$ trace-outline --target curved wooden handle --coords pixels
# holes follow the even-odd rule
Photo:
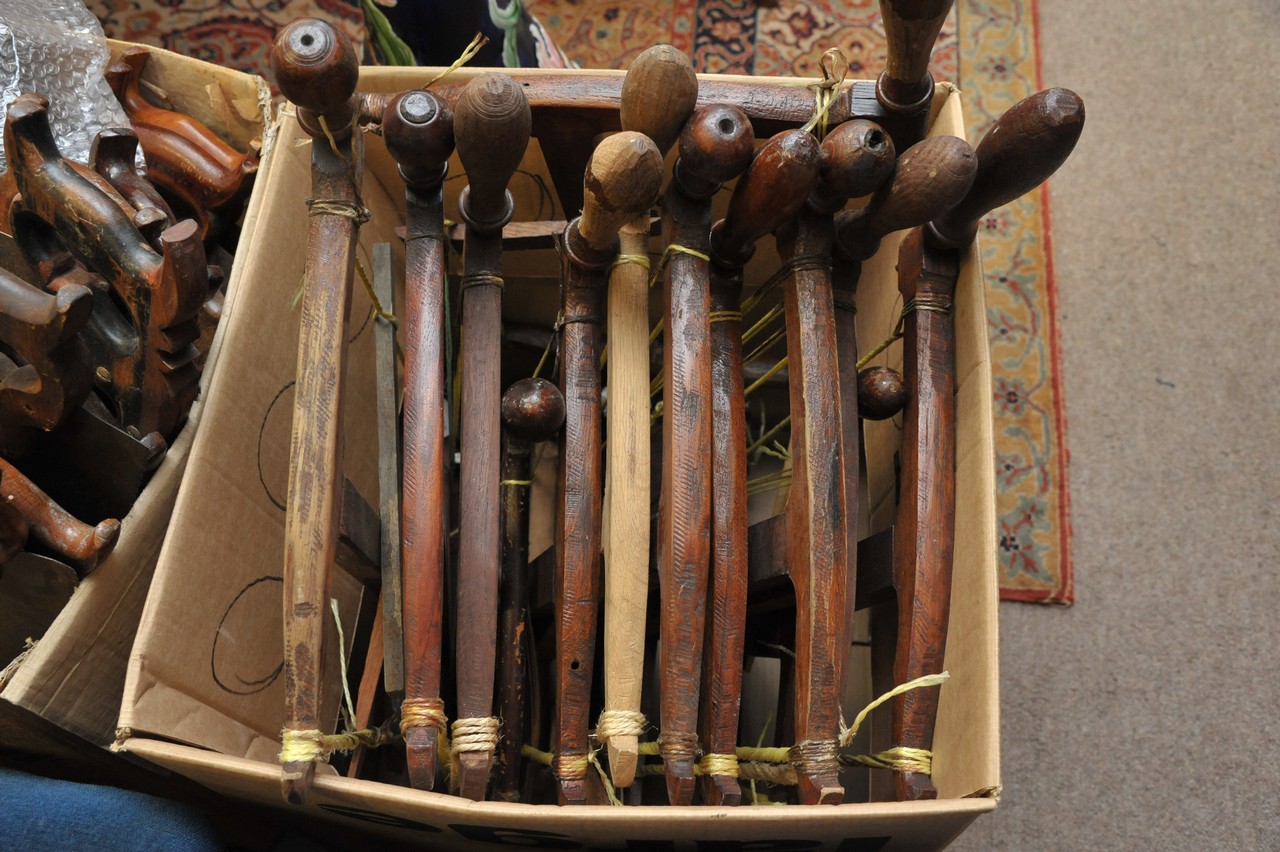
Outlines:
[[[399,165],[401,174],[408,185],[426,187],[438,183],[443,177],[448,160],[454,149],[453,114],[443,102],[433,94],[419,89],[412,89],[395,96],[387,105],[383,113],[382,124],[383,135],[388,151]]]
[[[877,190],[894,171],[896,153],[892,139],[877,123],[863,119],[856,119],[841,124],[826,136],[821,146],[822,154],[819,169],[819,180],[809,202],[820,212],[834,213],[842,207],[847,199],[865,196]]]
[[[713,227],[710,241],[713,257],[718,264],[729,266],[743,266],[751,255],[755,241],[776,229],[798,212],[817,182],[821,155],[819,143],[810,133],[800,130],[790,130],[774,136],[759,151],[735,187],[725,218]]]
[[[958,248],[969,243],[977,233],[978,221],[987,213],[1029,192],[1053,174],[1071,154],[1083,130],[1085,111],[1082,99],[1071,90],[1055,88],[1037,93],[1017,103],[996,120],[976,148],[977,169],[972,186],[959,204],[933,222],[928,232],[931,242],[943,248]]]
[[[459,202],[460,212],[471,226],[487,231],[498,231],[512,216],[512,201],[505,188],[523,158],[531,132],[531,112],[522,88],[508,75],[496,73],[485,73],[469,81],[455,104],[455,129],[458,154],[468,178],[468,186]]]
[[[302,18],[287,25],[276,36],[270,56],[270,63],[278,88],[287,98],[298,106],[315,114],[326,116],[330,132],[339,140],[350,132],[351,112],[350,102],[358,83],[359,58],[348,38],[326,21],[314,18]],[[310,133],[311,128],[304,123]]]
[[[163,214],[159,231],[176,222],[172,209],[150,181],[139,172],[135,165],[139,141],[138,135],[130,128],[107,128],[96,135],[91,144],[89,159],[90,166],[124,197],[134,209],[140,211],[146,208],[153,208]]]
[[[680,136],[679,151],[676,173],[681,191],[693,197],[702,197],[712,195],[721,184],[741,174],[751,163],[754,153],[754,133],[748,117],[741,109],[728,105],[709,105],[698,109],[686,124]]]
[[[0,457],[0,499],[17,509],[27,521],[30,536],[52,550],[58,557],[71,565],[82,579],[114,549],[121,527],[119,520],[107,519],[93,526],[81,522],[52,500],[31,481],[4,459]]]
[[[925,139],[911,147],[899,158],[892,178],[876,192],[866,206],[860,210],[840,214],[836,217],[837,241],[847,256],[855,260],[865,260],[874,254],[882,237],[892,232],[919,225],[953,206],[965,195],[972,183],[977,165],[973,151],[964,140],[950,135]]]
[[[880,4],[887,45],[887,64],[876,87],[894,104],[905,106],[915,104],[932,93],[933,85],[928,69],[931,53],[943,24],[952,7],[952,0],[881,0]]]
[[[652,140],[660,154],[665,155],[680,134],[697,102],[698,81],[690,60],[683,52],[668,44],[659,44],[646,49],[632,61],[622,85],[620,108],[620,120],[622,130],[642,133]]]
[[[584,180],[585,201],[577,230],[591,249],[600,252],[608,250],[613,244],[622,225],[649,209],[656,200],[661,188],[663,165],[662,157],[654,143],[647,136],[636,132],[624,131],[607,138],[598,145],[588,165]]]
[[[19,354],[26,363],[0,378],[0,410],[9,422],[24,422],[38,429],[51,430],[63,424],[89,393],[91,382],[91,369],[88,350],[78,333],[88,321],[92,308],[92,294],[85,286],[64,286],[56,295],[42,291],[0,268],[0,340],[7,352]]]

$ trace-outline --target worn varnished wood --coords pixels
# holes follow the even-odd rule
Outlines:
[[[456,640],[457,718],[480,718],[492,716],[498,608],[500,487],[501,309],[501,228],[512,217],[512,198],[506,186],[523,156],[530,135],[530,109],[518,84],[505,74],[485,74],[473,79],[462,92],[454,109],[458,154],[469,180],[458,205],[466,226],[462,299],[460,518]],[[493,752],[469,751],[457,755],[459,794],[466,798],[484,800]]]
[[[404,695],[404,651],[402,605],[403,592],[401,538],[401,469],[399,404],[400,398],[400,372],[395,322],[379,316],[375,321],[375,345],[377,393],[376,399],[377,413],[380,541],[380,584],[378,626],[379,639],[377,651],[384,687],[397,714]],[[383,312],[395,316],[397,311],[390,243],[379,243],[373,249],[373,289]],[[371,660],[374,652],[371,641]]]
[[[635,262],[625,262],[611,268],[608,301],[608,337],[609,341],[606,500],[604,543],[605,587],[604,626],[604,711],[639,713],[644,675],[646,605],[648,593],[650,553],[650,450],[649,293],[647,268]],[[670,45],[657,45],[642,52],[632,63],[623,84],[620,114],[622,129],[646,134],[663,156],[678,137],[697,100],[697,79],[687,56]],[[611,780],[615,787],[625,788],[633,785],[638,757],[638,735],[610,734],[603,724],[596,733],[607,745]],[[647,257],[651,221],[647,212],[623,226],[619,233],[620,255]]]
[[[301,305],[298,358],[285,532],[284,594],[286,730],[325,730],[330,722],[320,718],[321,683],[330,574],[337,546],[342,476],[342,418],[350,301],[358,226],[351,217],[323,210],[310,214],[304,292]],[[280,31],[271,60],[284,94],[314,119],[354,100],[354,53],[343,36],[327,24],[305,19]],[[361,134],[348,134],[332,143],[323,133],[312,133],[312,198],[359,210],[363,154]],[[305,803],[315,771],[314,761],[284,763],[281,789],[290,803]],[[329,85],[318,90],[312,84],[329,81],[336,77],[352,81],[345,94]]]
[[[144,47],[132,47],[125,50],[118,62],[107,69],[106,78],[128,116],[141,144],[151,181],[181,205],[186,215],[194,215],[200,221],[202,238],[207,238],[235,219],[235,213],[228,208],[246,199],[258,167],[258,157],[252,152],[238,152],[201,122],[181,112],[154,106],[142,95],[140,83],[150,54]]]
[[[447,160],[453,148],[453,116],[433,94],[408,92],[394,99],[383,111],[382,125],[385,140],[406,181],[406,256],[404,322],[404,383],[402,449],[402,503],[401,510],[405,697],[407,701],[440,700],[445,546],[444,531],[450,525],[444,473],[449,466],[445,454],[445,250],[442,185]],[[418,789],[433,789],[436,780],[438,731],[433,726],[415,725],[404,728],[410,783]]]
[[[79,285],[66,287],[53,294],[41,290],[0,268],[0,357],[0,433],[21,425],[46,431],[57,428],[67,420],[89,393],[91,380],[89,353],[79,334],[89,318],[93,297],[88,289]],[[10,361],[9,355],[17,355],[22,362]]]
[[[129,204],[136,211],[133,215],[135,224],[148,240],[153,249],[160,250],[158,234],[177,221],[172,209],[152,183],[135,166],[138,147],[138,137],[134,131],[126,128],[108,128],[98,133],[91,143],[89,162],[94,171],[105,179]],[[156,211],[147,214],[140,223],[139,216],[144,211]]]
[[[0,458],[0,499],[18,511],[24,520],[30,537],[51,550],[57,557],[73,567],[82,579],[111,552],[118,538],[121,526],[117,519],[106,519],[94,525],[87,524],[74,517],[51,499],[7,460]]]
[[[846,607],[846,624],[851,623],[857,574],[857,528],[860,470],[860,425],[856,379],[857,347],[855,313],[856,270],[832,269],[831,280],[839,373],[843,482],[845,497],[844,528],[847,560]],[[815,213],[829,217],[843,207],[848,199],[865,196],[879,189],[894,171],[896,152],[891,138],[877,123],[857,118],[837,126],[823,141],[818,183],[807,204]],[[822,226],[828,228],[824,218]]]
[[[876,366],[866,368],[858,372],[856,386],[858,413],[864,419],[877,421],[889,419],[902,411],[905,406],[908,393],[903,377],[899,371],[888,367]]]
[[[519,801],[521,782],[521,749],[523,745],[527,702],[528,656],[531,640],[528,634],[528,504],[532,474],[532,454],[536,443],[552,440],[564,423],[564,400],[558,388],[549,380],[528,377],[513,384],[502,396],[502,416],[504,431],[502,518],[502,572],[499,611],[497,682],[497,712],[503,723],[498,749],[499,767],[496,784],[498,796],[507,801]]]
[[[928,69],[932,49],[953,4],[953,0],[879,0],[886,39],[886,66],[876,82],[876,95],[885,112],[885,122],[900,149],[905,149],[923,136],[934,89],[934,80]]]
[[[21,209],[53,227],[77,255],[105,274],[118,300],[128,311],[138,338],[134,346],[111,365],[112,383],[120,419],[142,433],[158,431],[171,440],[185,420],[187,410],[197,394],[199,374],[194,343],[199,337],[197,313],[207,295],[208,279],[204,250],[195,223],[186,219],[159,234],[161,252],[154,251],[121,207],[123,200],[117,193],[107,194],[60,155],[48,123],[48,100],[38,95],[22,95],[11,104],[5,123],[5,149],[21,195]]]
[[[602,489],[600,364],[608,263],[616,256],[618,228],[648,210],[658,195],[662,177],[662,159],[653,143],[640,133],[622,132],[603,141],[594,153],[584,177],[585,206],[582,214],[566,227],[562,288],[561,383],[566,411],[558,468],[555,581],[556,693],[552,742],[559,799],[562,804],[586,803],[586,759],[600,579]]]

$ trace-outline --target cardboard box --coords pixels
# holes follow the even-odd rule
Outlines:
[[[307,229],[304,200],[310,193],[308,139],[285,109],[259,209],[261,234],[242,267],[244,285],[227,305],[225,346],[134,648],[120,714],[121,748],[230,796],[282,808],[278,733],[284,720],[282,641],[283,492],[289,452],[290,391],[295,369],[298,313],[289,306],[303,271]],[[832,807],[568,807],[469,802],[452,796],[348,779],[321,766],[305,811],[317,818],[361,826],[392,839],[437,848],[475,848],[477,844],[616,849],[642,844],[728,848],[934,848],[946,845],[977,816],[994,808],[999,788],[995,529],[990,380],[981,276],[974,251],[965,255],[956,299],[958,460],[954,586],[946,664],[952,678],[942,689],[934,748],[937,801],[853,803]],[[354,287],[347,382],[345,473],[372,503],[376,495],[370,302],[359,284]],[[391,242],[398,275],[403,275],[403,242],[395,236],[403,215],[403,185],[379,138],[366,134],[367,164],[362,197],[374,216],[361,230],[358,255],[368,270],[373,244]],[[504,309],[508,317],[550,325],[557,310],[558,265],[532,251],[506,257]],[[893,236],[865,267],[859,290],[859,338],[867,349],[893,329],[900,306],[894,270],[900,236]],[[518,218],[533,218],[547,170],[535,141],[522,166],[528,177],[513,182]],[[892,461],[869,470],[869,529],[881,529],[892,517]],[[365,69],[361,91],[397,91],[428,80],[427,69]],[[939,85],[932,134],[964,135],[957,91]],[[339,571],[333,584],[345,624],[353,623],[359,589]],[[328,718],[337,718],[336,660],[329,659],[324,692]],[[892,433],[870,430],[868,456],[892,456]],[[763,249],[747,280],[761,282],[778,260]],[[465,184],[455,158],[445,190],[451,200]],[[748,86],[787,85],[790,81],[729,78]],[[517,78],[546,72],[512,71]]]
[[[33,648],[9,665],[0,686],[6,724],[0,727],[0,745],[25,750],[46,748],[45,727],[30,720],[39,716],[98,748],[110,745],[114,737],[127,660],[188,456],[209,398],[208,390],[225,336],[225,327],[217,332],[202,375],[201,394],[190,411],[188,421],[123,522],[115,551],[79,585],[64,608]],[[262,78],[236,72],[149,46],[150,58],[143,78],[178,109],[197,117],[238,150],[248,150],[251,143],[270,149],[270,92]],[[256,201],[247,212],[242,248],[248,244],[255,229]],[[229,286],[234,293],[243,277],[237,262]],[[114,60],[131,44],[109,41]]]

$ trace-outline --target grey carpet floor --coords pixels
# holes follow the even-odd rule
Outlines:
[[[1280,681],[1279,580],[1280,393],[1277,389],[1280,214],[1280,5],[1273,0],[1120,4],[1098,0],[1041,0],[1044,82],[1076,89],[1086,100],[1088,122],[1077,152],[1051,186],[1068,420],[1077,604],[1066,610],[1001,604],[1002,801],[996,812],[979,820],[954,846],[959,849],[1280,849]]]

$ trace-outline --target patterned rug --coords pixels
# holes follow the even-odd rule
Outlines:
[[[990,215],[982,225],[981,241],[987,284],[988,319],[993,367],[1001,596],[1006,600],[1066,604],[1073,602],[1065,431],[1047,197],[1043,188]],[[669,42],[691,55],[698,71],[769,75],[819,76],[818,62],[825,49],[838,45],[847,54],[851,76],[873,80],[885,61],[884,36],[876,0],[782,0],[769,9],[747,0],[526,0],[526,5],[569,57],[585,68],[625,68],[638,53],[657,42]],[[1018,101],[1042,88],[1035,0],[960,0],[935,49],[932,69],[939,79],[959,81],[971,140],[980,138],[994,118]]]

